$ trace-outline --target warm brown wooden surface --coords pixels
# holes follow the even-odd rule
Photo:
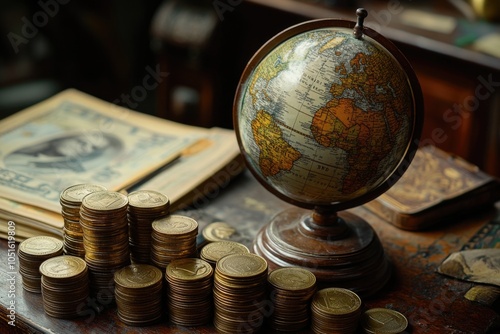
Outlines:
[[[470,334],[499,333],[494,331],[487,332],[499,319],[498,310],[465,300],[464,295],[473,284],[447,278],[436,273],[437,267],[450,252],[459,250],[479,229],[496,215],[500,214],[500,209],[482,213],[474,218],[466,217],[426,232],[414,232],[402,231],[375,217],[363,208],[356,208],[351,211],[366,219],[378,233],[393,266],[393,275],[386,287],[374,297],[364,300],[366,307],[385,307],[397,310],[405,314],[410,323],[408,333],[466,333]],[[167,333],[216,333],[214,327],[185,328],[171,325],[164,321],[156,325],[142,328],[124,326],[117,318],[115,308],[112,307],[97,315],[90,314],[77,320],[63,320],[51,318],[44,314],[41,295],[26,292],[22,288],[20,275],[15,272],[15,298],[9,298],[8,284],[4,284],[10,275],[7,265],[7,243],[3,239],[0,243],[0,305],[0,333],[20,331],[18,332],[83,333],[151,333],[161,331]],[[199,201],[197,209],[181,212],[197,219],[201,227],[216,220],[224,220],[237,228],[241,236],[241,241],[250,246],[254,235],[274,214],[289,206],[269,193],[246,172],[227,187],[209,198]],[[15,300],[16,328],[8,326],[6,317],[7,313],[6,307],[11,300]]]

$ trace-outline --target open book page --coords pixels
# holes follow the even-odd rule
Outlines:
[[[240,152],[234,131],[220,128],[212,128],[206,137],[201,139],[183,151],[180,158],[176,160],[165,169],[153,177],[133,188],[133,190],[146,189],[159,191],[169,197],[172,210],[180,209],[186,205],[201,204],[216,196],[220,190],[226,186],[232,178],[239,174],[244,168],[244,163],[240,156]]]

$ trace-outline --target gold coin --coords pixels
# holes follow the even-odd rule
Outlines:
[[[125,195],[118,192],[106,191],[98,191],[89,194],[83,198],[82,203],[83,206],[92,211],[112,211],[121,209],[125,207],[128,203],[128,199]]]
[[[72,204],[79,204],[85,196],[91,193],[98,191],[104,191],[107,189],[103,186],[92,184],[79,184],[68,187],[63,191],[60,196],[60,200],[64,203],[64,202]]]
[[[166,217],[157,219],[153,221],[152,226],[154,230],[160,233],[170,235],[183,235],[192,233],[197,232],[198,227],[198,223],[193,219],[189,217],[180,215],[172,215]]]
[[[161,207],[169,205],[169,198],[165,195],[161,193],[155,191],[149,190],[140,190],[131,193],[128,195],[129,205],[133,207],[142,208],[152,208]]]
[[[166,275],[171,278],[186,281],[200,280],[210,276],[212,274],[213,270],[209,263],[201,259],[195,258],[186,258],[182,259],[177,259],[172,261],[166,268]]]
[[[316,283],[316,278],[314,274],[310,271],[306,269],[295,267],[286,267],[273,270],[268,276],[268,280],[270,284],[279,289],[290,290],[305,290],[310,289],[314,287]]]
[[[324,288],[324,289],[317,291],[312,300],[312,307],[323,314],[334,315],[344,315],[356,312],[361,308],[361,299],[357,294],[350,290],[342,288]]]
[[[36,236],[27,239],[20,244],[19,249],[22,253],[29,255],[36,256],[41,256],[53,254],[58,252],[62,250],[63,245],[62,241],[53,237],[47,236]]]
[[[219,272],[223,275],[231,277],[243,277],[256,276],[261,274],[267,271],[267,263],[265,259],[255,254],[250,253],[246,254],[234,254],[228,255],[220,259],[217,263],[216,267]]]
[[[248,248],[243,244],[231,241],[217,241],[208,244],[202,248],[200,255],[201,258],[210,261],[215,262],[227,255],[234,254],[241,254],[250,253]]]
[[[114,277],[115,283],[121,286],[128,288],[144,288],[156,284],[161,280],[163,276],[161,271],[157,268],[151,265],[143,264],[133,264],[125,267],[115,272]]]
[[[78,257],[67,255],[62,255],[45,260],[40,266],[40,273],[44,276],[51,278],[71,278],[79,275],[86,270],[87,266],[86,262],[82,259]]]
[[[230,239],[231,236],[235,234],[236,229],[224,222],[216,222],[209,224],[203,229],[202,234],[205,239],[210,242],[222,241]]]
[[[371,334],[375,333],[380,334],[394,334],[403,332],[408,326],[408,321],[406,317],[402,314],[394,310],[383,308],[374,308],[366,311],[363,315],[361,320],[362,326],[365,332]]]

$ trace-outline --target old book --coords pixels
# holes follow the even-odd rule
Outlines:
[[[499,180],[483,172],[476,166],[459,157],[452,155],[433,146],[426,146],[418,149],[414,159],[405,174],[384,194],[363,205],[368,209],[397,227],[407,230],[420,230],[425,229],[462,214],[468,213],[487,206],[492,206],[495,202],[500,201],[500,184]]]
[[[173,207],[180,207],[191,204],[191,200],[202,197],[208,190],[212,192],[221,182],[210,184],[210,188],[203,187],[216,173],[223,173],[224,179],[231,178],[243,169],[243,164],[239,162],[240,155],[234,131],[220,128],[209,129],[181,124],[123,108],[88,95],[71,88],[47,100],[0,121],[0,237],[6,237],[8,221],[16,223],[16,236],[18,240],[37,234],[62,235],[63,222],[60,212],[59,194],[67,187],[79,183],[91,183],[103,185],[109,190],[125,192],[150,187],[162,192],[170,198]]]

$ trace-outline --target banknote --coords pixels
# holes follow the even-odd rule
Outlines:
[[[56,212],[60,211],[59,197],[62,190],[71,185],[82,183],[93,183],[102,185],[111,190],[119,191],[132,185],[180,156],[181,152],[206,134],[205,129],[187,126],[126,109],[92,97],[76,90],[67,90],[50,99],[18,113],[0,122],[0,196],[10,200]]]

